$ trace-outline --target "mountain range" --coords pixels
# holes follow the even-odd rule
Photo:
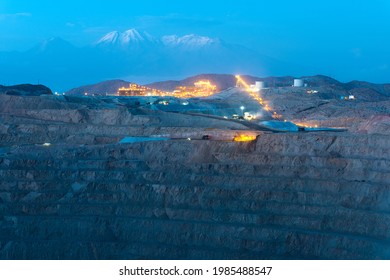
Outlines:
[[[227,43],[220,39],[192,34],[182,36],[168,35],[156,38],[146,32],[130,29],[124,32],[113,31],[108,33],[95,42],[83,47],[77,47],[60,38],[51,38],[24,52],[0,52],[0,84],[35,83],[42,83],[47,85],[55,91],[64,91],[83,84],[87,84],[109,79],[135,79],[142,82],[149,82],[169,78],[178,78],[201,73],[252,73],[259,75],[280,74],[286,68],[286,64],[239,45]]]

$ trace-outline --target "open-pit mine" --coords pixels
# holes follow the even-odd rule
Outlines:
[[[356,93],[353,100],[329,97],[332,92],[325,88],[285,87],[259,89],[246,83],[238,75],[238,86],[200,97],[187,94],[181,97],[161,95],[125,96],[126,87],[116,96],[75,96],[44,94],[24,94],[22,89],[0,93],[0,259],[390,259],[390,99],[365,100]]]

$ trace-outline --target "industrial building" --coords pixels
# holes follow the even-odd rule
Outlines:
[[[124,87],[119,88],[117,94],[120,96],[164,96],[167,94],[164,92],[159,90],[146,87],[135,84],[130,84],[128,88]]]
[[[261,90],[265,88],[265,82],[261,81],[256,81],[255,84],[251,84],[250,86],[251,90],[255,92],[259,92]]]
[[[212,95],[217,92],[217,87],[214,85],[208,80],[201,80],[194,83],[194,86],[182,86],[176,87],[176,88],[173,93],[173,97],[174,96],[181,98],[204,97],[207,97]]]
[[[135,84],[130,84],[129,87],[122,87],[118,89],[117,95],[120,96],[172,96],[180,98],[184,98],[205,97],[210,96],[217,92],[217,87],[208,80],[201,80],[194,83],[194,86],[181,86],[177,87],[173,92],[168,92],[155,89]]]
[[[293,86],[296,87],[302,87],[304,86],[304,82],[303,79],[294,79],[294,81]]]

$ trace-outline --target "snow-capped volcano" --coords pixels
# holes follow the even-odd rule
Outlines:
[[[209,37],[196,35],[194,34],[190,34],[180,37],[179,37],[175,35],[163,36],[161,40],[165,45],[173,47],[176,46],[180,46],[196,48],[208,46],[220,43],[220,39],[214,39]]]
[[[96,44],[108,44],[115,43],[117,42],[120,35],[121,34],[117,31],[113,31],[108,33],[100,39],[98,40]]]
[[[243,72],[249,72],[267,74],[266,70],[276,72],[286,66],[256,52],[237,45],[232,45],[219,39],[193,34],[181,36],[173,35],[159,37],[153,37],[148,33],[134,29],[130,29],[124,32],[113,31],[106,34],[94,43],[84,47],[77,47],[59,38],[50,39],[23,53],[5,54],[0,53],[0,59],[3,64],[0,70],[0,76],[4,79],[12,79],[16,76],[26,79],[35,80],[44,78],[54,84],[63,85],[76,85],[88,82],[87,76],[91,82],[114,77],[144,76],[150,77],[191,75],[196,73]]]
[[[135,29],[130,29],[122,33],[117,31],[115,31],[109,32],[100,39],[97,41],[96,45],[112,45],[127,46],[132,44],[136,44],[135,45],[147,42],[152,42],[156,41],[151,35],[145,32],[142,32]]]
[[[155,38],[146,32],[139,31],[135,29],[130,29],[124,32],[113,31],[108,33],[98,40],[95,45],[100,46],[119,46],[123,47],[132,46],[138,46],[148,44],[160,45],[160,47],[174,48],[197,49],[219,44],[221,42],[218,38],[213,38],[192,34],[182,36],[172,35],[164,36],[159,39]]]

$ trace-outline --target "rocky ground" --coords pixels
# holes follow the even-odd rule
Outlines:
[[[287,119],[299,123],[305,123],[311,125],[338,127],[346,127],[350,132],[365,133],[369,132],[371,133],[390,134],[389,118],[390,114],[390,98],[384,95],[377,93],[367,93],[366,89],[355,90],[353,96],[357,99],[351,100],[341,100],[340,97],[350,95],[342,90],[333,89],[330,87],[314,87],[309,89],[303,88],[290,88],[268,89],[263,91],[264,98],[271,101],[273,108]],[[318,93],[312,94],[307,94],[308,90],[318,91]]]
[[[333,93],[326,90],[315,95],[280,88],[264,91],[264,97],[287,118],[299,122],[311,122],[328,126],[348,127],[346,132],[281,133],[250,130],[240,122],[154,110],[148,107],[139,107],[113,100],[46,95],[42,96],[20,96],[0,94],[0,259],[390,259],[390,253],[390,102],[385,98],[375,102],[366,100],[342,101],[322,95]],[[127,136],[166,136],[172,140],[119,144],[120,140]],[[259,135],[254,142],[232,142],[232,138],[241,132]],[[199,140],[206,134],[212,136],[210,140]]]

